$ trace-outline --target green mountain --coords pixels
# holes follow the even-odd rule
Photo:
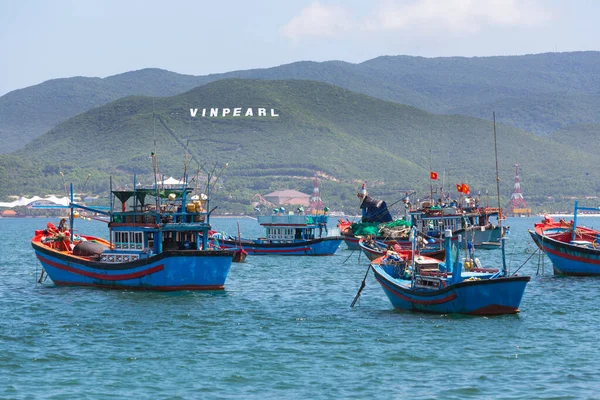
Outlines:
[[[430,112],[442,114],[459,114],[488,118],[489,110],[495,109],[500,122],[538,134],[546,134],[574,124],[600,123],[600,115],[596,112],[600,102],[600,52],[573,52],[499,57],[462,57],[430,58],[403,56],[386,56],[355,64],[337,61],[321,62],[299,62],[266,69],[257,69],[204,76],[190,76],[154,69],[136,71],[105,78],[75,78],[59,79],[9,93],[0,98],[0,131],[3,137],[4,146],[0,152],[8,152],[21,147],[30,140],[44,133],[61,122],[82,112],[128,95],[171,96],[213,81],[232,78],[278,80],[299,79],[324,82],[381,99],[414,106]]]
[[[109,174],[115,176],[114,185],[133,185],[132,174],[137,174],[138,183],[153,183],[150,153],[156,151],[161,174],[181,178],[185,164],[191,176],[212,172],[220,176],[214,192],[222,211],[249,212],[254,195],[285,188],[311,193],[313,176],[321,176],[322,197],[331,208],[357,212],[356,192],[365,179],[372,194],[393,202],[408,190],[417,190],[421,197],[429,194],[429,170],[437,171],[441,179],[436,184],[452,188],[458,183],[467,182],[474,193],[495,193],[495,161],[491,113],[487,120],[457,115],[437,115],[408,106],[384,101],[327,84],[304,80],[274,81],[233,79],[214,82],[172,97],[128,97],[88,111],[66,121],[13,154],[0,156],[0,195],[62,191],[65,183],[74,182],[80,191],[106,193]],[[594,155],[499,123],[497,127],[501,172],[502,196],[505,202],[512,192],[515,162],[522,166],[521,182],[527,199],[533,205],[547,203],[548,196],[595,194],[600,190],[589,182],[598,180]],[[203,108],[232,109],[227,117],[200,117]],[[234,107],[240,107],[242,115],[250,108],[254,117],[232,116]],[[256,115],[259,108],[272,109],[277,117]],[[189,110],[197,108],[199,113],[192,119]],[[590,175],[582,176],[579,171],[587,171]]]
[[[103,79],[95,78],[78,77],[50,80],[41,84],[10,92],[0,97],[0,133],[3,144],[0,153],[8,153],[19,148],[71,117],[91,109],[130,95],[169,96],[181,93],[201,84],[199,78],[157,69],[146,69],[117,75]]]
[[[579,125],[574,125],[557,131],[548,136],[548,138],[558,143],[571,146],[576,149],[593,155],[596,155],[600,153],[600,124],[583,124]]]

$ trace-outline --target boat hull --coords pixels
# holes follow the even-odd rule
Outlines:
[[[360,237],[353,236],[347,235],[343,235],[343,240],[347,247],[347,249],[354,251],[356,250],[360,250],[359,242],[360,238]]]
[[[394,308],[404,310],[443,314],[454,313],[476,315],[496,315],[517,313],[527,284],[531,277],[525,276],[463,281],[437,290],[425,289],[410,289],[410,280],[403,283],[387,274],[381,266],[370,264],[376,279],[380,284]]]
[[[274,243],[264,242],[259,240],[255,241],[242,241],[243,249],[250,255],[292,255],[296,256],[300,255],[309,256],[332,256],[338,249],[343,239],[340,237],[325,237],[318,239],[288,243]],[[240,248],[240,242],[233,240],[219,240],[219,248],[228,249]]]
[[[473,244],[476,248],[487,249],[495,249],[500,248],[501,230],[500,226],[496,226],[492,228],[486,227],[474,227],[472,231],[472,236]]]
[[[182,290],[218,290],[223,289],[232,262],[233,252],[217,250],[186,250],[168,251],[148,258],[126,263],[106,263],[91,261],[78,257],[48,249],[38,243],[32,242],[36,256],[55,285],[82,286],[90,286],[108,288],[121,288],[169,291]]]
[[[600,276],[600,249],[579,246],[563,242],[530,230],[529,232],[536,245],[546,254],[553,264],[554,273],[558,275],[577,276]]]

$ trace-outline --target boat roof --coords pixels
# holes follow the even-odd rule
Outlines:
[[[129,189],[113,190],[112,192],[117,198],[123,202],[127,201],[130,198],[135,195],[140,203],[144,204],[145,196],[160,196],[160,198],[167,198],[171,194],[175,194],[176,198],[182,198],[184,193],[189,193],[194,190],[191,188],[185,188],[169,189],[163,188],[159,189],[151,188],[142,188],[133,190]]]

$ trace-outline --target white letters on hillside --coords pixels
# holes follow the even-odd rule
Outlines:
[[[202,108],[201,117],[220,117],[224,118],[241,117],[279,117],[279,114],[272,107],[269,114],[266,108],[246,108],[238,107],[234,108]],[[197,116],[200,109],[196,108],[190,108],[190,116],[194,118]]]

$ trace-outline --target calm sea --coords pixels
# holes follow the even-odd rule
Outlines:
[[[42,285],[35,283],[41,270],[29,243],[35,229],[43,228],[49,219],[0,219],[0,346],[0,398],[31,399],[171,398],[312,399],[352,398],[363,399],[532,399],[599,398],[600,354],[598,323],[600,316],[600,278],[566,278],[553,276],[548,259],[543,265],[527,232],[540,217],[508,219],[511,231],[506,253],[512,269],[533,277],[524,294],[520,314],[495,317],[432,315],[395,311],[370,273],[358,305],[349,308],[367,269],[366,259],[342,246],[334,257],[248,257],[246,264],[233,264],[224,291],[164,293],[54,287],[49,279]],[[261,232],[255,219],[213,219],[214,228],[235,234],[238,220],[243,235],[256,236]],[[482,250],[477,253],[485,268],[499,266],[500,250]],[[80,232],[105,236],[105,224],[95,221],[80,221]],[[598,227],[600,218],[580,218],[580,223]]]

